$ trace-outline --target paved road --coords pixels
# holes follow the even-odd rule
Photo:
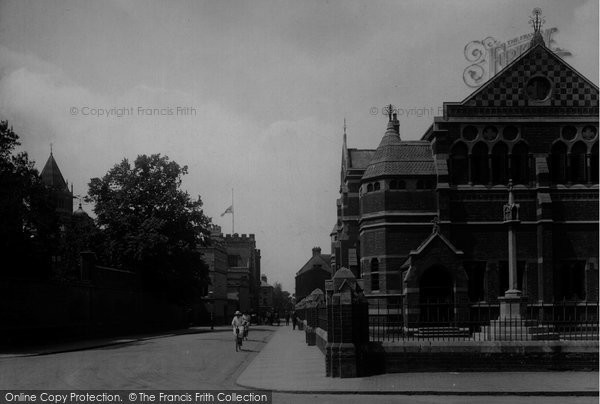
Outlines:
[[[244,342],[244,352],[235,353],[232,333],[228,327],[209,332],[167,336],[101,348],[37,356],[0,358],[0,389],[191,389],[195,390],[216,389],[241,389],[234,383],[239,375],[265,345],[276,327],[256,326],[251,330],[250,341]],[[488,403],[515,403],[550,404],[569,403],[578,404],[599,402],[595,397],[545,397],[435,396],[412,396],[358,395],[350,394],[336,395],[292,394],[274,393],[273,403],[361,404],[366,403],[448,403],[465,404]]]
[[[244,343],[244,352],[235,352],[232,332],[230,328],[221,328],[211,332],[186,334],[145,340],[102,348],[38,356],[11,358],[0,358],[0,389],[13,388],[48,389],[228,389],[238,388],[235,381],[239,373],[265,344],[272,332],[273,328],[256,326],[252,329],[249,340]]]

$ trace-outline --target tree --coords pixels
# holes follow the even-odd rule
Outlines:
[[[60,240],[58,254],[61,258],[60,265],[56,264],[55,275],[63,280],[79,279],[81,266],[81,253],[85,251],[102,251],[103,245],[102,233],[92,218],[81,210],[77,210],[69,219],[64,221],[63,226],[63,231]]]
[[[42,183],[40,175],[34,167],[34,162],[30,160],[26,152],[15,153],[15,148],[20,145],[19,137],[9,125],[7,121],[0,121],[0,213],[0,250],[7,269],[14,269],[18,271],[9,275],[32,275],[31,268],[36,275],[47,274],[47,269],[52,252],[57,248],[59,234],[57,218],[49,189]]]
[[[87,200],[93,202],[98,224],[106,241],[99,257],[110,265],[134,270],[140,273],[148,286],[156,290],[167,291],[172,298],[186,303],[208,283],[208,267],[203,261],[198,248],[208,239],[210,219],[203,214],[201,197],[193,201],[188,193],[180,189],[183,176],[187,174],[187,166],[182,167],[167,157],[156,154],[151,156],[139,155],[132,166],[127,159],[116,165],[102,178],[91,178]]]
[[[291,311],[292,309],[290,301],[290,293],[282,290],[281,283],[275,282],[273,286],[273,306],[276,311],[282,313],[286,311]]]

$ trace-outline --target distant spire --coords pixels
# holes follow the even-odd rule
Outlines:
[[[53,153],[53,143],[50,143],[50,155],[54,154]]]
[[[545,18],[542,15],[542,10],[536,7],[532,10],[532,14],[530,17],[529,23],[534,29],[534,34],[530,44],[531,47],[541,44],[545,46],[545,42],[541,33],[541,28],[545,22]]]
[[[345,154],[347,151],[347,142],[346,125],[346,118],[344,118],[343,133],[343,153]]]

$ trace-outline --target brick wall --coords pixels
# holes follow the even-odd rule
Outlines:
[[[360,202],[360,213],[365,214],[390,210],[425,211],[435,211],[437,208],[436,194],[435,190],[400,190],[396,191],[378,191],[362,195]]]
[[[591,341],[534,342],[521,341],[517,342],[429,342],[425,344],[419,342],[398,344],[390,343],[369,343],[368,350],[370,373],[388,373],[442,371],[536,371],[581,370],[593,371],[598,369],[598,343]]]
[[[63,282],[4,279],[0,284],[0,343],[22,343],[40,338],[44,340],[68,336],[95,336],[120,334],[160,328],[169,328],[185,326],[199,318],[203,309],[199,302],[186,307],[171,303],[163,296],[142,291],[140,281],[137,274],[105,267],[96,267],[93,271],[93,282]]]
[[[296,275],[295,283],[296,281],[295,295],[298,302],[305,297],[318,288],[324,291],[325,287],[325,280],[329,280],[331,277],[331,273],[319,268],[315,268],[297,276]]]

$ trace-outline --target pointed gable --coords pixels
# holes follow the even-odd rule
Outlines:
[[[527,51],[500,72],[487,83],[460,103],[445,103],[445,116],[485,116],[568,115],[580,115],[598,116],[598,87],[582,75],[542,44],[538,44]],[[549,96],[543,100],[537,100],[531,97],[528,87],[533,85],[531,80],[537,77],[548,79],[550,84]]]
[[[331,267],[330,263],[331,257],[329,254],[317,254],[312,256],[300,270],[296,273],[296,277],[312,270],[323,270],[331,273]]]
[[[440,233],[436,231],[432,233],[429,237],[422,242],[416,250],[409,251],[410,256],[419,255],[423,253],[430,244],[436,240],[440,241],[441,245],[443,245],[449,249],[453,254],[459,255],[463,255],[463,251],[458,249],[444,236]]]
[[[68,187],[52,154],[51,153],[41,173],[43,183],[50,187],[57,189],[64,190],[68,191]]]

